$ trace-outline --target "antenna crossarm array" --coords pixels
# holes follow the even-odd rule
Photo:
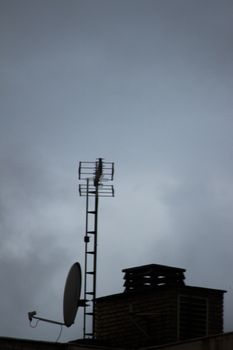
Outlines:
[[[107,181],[113,181],[114,171],[114,163],[112,162],[105,162],[101,157],[94,162],[90,162],[84,161],[79,162],[79,180],[86,180],[87,178],[98,179],[104,182]]]
[[[113,181],[114,171],[114,163],[110,162],[104,162],[102,158],[100,158],[95,162],[89,162],[81,161],[79,164],[79,180],[85,180],[85,183],[79,185],[79,192],[80,196],[96,196],[96,192],[98,188],[98,197],[114,197],[114,189],[113,185],[106,184],[106,182]],[[88,181],[88,189],[87,186],[87,179]]]
[[[97,240],[98,218],[98,207],[99,197],[114,197],[114,189],[112,185],[106,184],[106,182],[113,181],[114,171],[114,163],[110,162],[105,162],[102,158],[98,158],[95,162],[79,162],[79,180],[84,180],[84,183],[79,184],[79,194],[86,197],[86,226],[84,239],[85,245],[84,278],[84,299],[86,303],[84,307],[84,311],[83,334],[84,338],[95,338],[95,311],[96,289],[97,261]]]

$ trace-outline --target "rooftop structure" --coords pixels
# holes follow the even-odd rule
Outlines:
[[[96,304],[96,321],[95,336],[97,340],[102,342],[102,344],[129,347],[134,347],[165,344],[175,342],[218,334],[223,332],[223,290],[205,288],[189,286],[185,285],[184,269],[174,267],[152,264],[122,270],[124,273],[124,285],[125,289],[123,293],[98,298]]]

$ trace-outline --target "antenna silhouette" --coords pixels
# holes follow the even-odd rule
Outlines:
[[[86,222],[84,242],[85,242],[84,280],[84,297],[85,303],[84,308],[83,331],[83,338],[95,338],[95,312],[96,290],[97,262],[97,242],[98,220],[98,205],[99,197],[114,197],[114,190],[113,185],[106,184],[106,182],[113,181],[114,171],[114,163],[110,162],[104,162],[103,158],[99,158],[94,162],[81,161],[79,164],[79,180],[84,180],[85,184],[79,184],[79,194],[86,197]]]

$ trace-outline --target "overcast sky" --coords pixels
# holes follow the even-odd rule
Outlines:
[[[98,156],[115,162],[115,198],[101,200],[99,219],[98,296],[122,291],[122,268],[151,263],[164,264],[186,268],[187,284],[228,290],[225,300],[225,330],[233,330],[233,165],[232,161],[233,145],[233,0],[0,0],[0,42],[1,46],[0,67],[0,116],[1,120],[0,137],[0,235],[0,335],[55,341],[60,327],[40,323],[34,330],[29,327],[26,313],[35,309],[39,316],[62,321],[62,296],[66,275],[72,263],[78,260],[83,265],[85,209],[85,199],[78,196],[78,161],[83,160],[95,160]],[[82,337],[82,315],[80,311],[75,324],[71,329],[64,329],[61,341]]]

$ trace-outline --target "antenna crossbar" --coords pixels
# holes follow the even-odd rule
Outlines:
[[[101,157],[94,162],[90,162],[82,161],[79,164],[79,180],[84,180],[88,178],[92,179],[96,179],[99,174],[99,178],[101,178],[101,182],[112,181],[113,181],[114,171],[114,163],[112,162],[105,162]]]
[[[87,194],[90,196],[95,196],[96,194],[96,186],[93,185],[95,184],[89,184],[88,188],[86,184],[80,184],[79,187],[79,192],[80,196],[87,196]],[[113,197],[114,195],[114,187],[111,185],[103,185],[99,187],[98,192],[98,196],[101,197]]]

